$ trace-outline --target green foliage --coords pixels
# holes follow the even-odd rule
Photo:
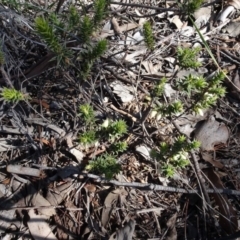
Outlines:
[[[199,141],[195,140],[191,141],[190,143],[187,143],[189,144],[185,147],[186,151],[189,151],[193,149],[197,149],[200,148],[201,144]]]
[[[156,107],[156,109],[155,109],[158,114],[158,116],[166,117],[167,116],[177,115],[183,112],[183,106],[182,102],[178,100],[179,101],[176,101],[170,104],[164,104],[160,106]]]
[[[165,142],[162,142],[160,145],[160,150],[161,154],[165,154],[170,150],[170,146]]]
[[[105,174],[106,178],[110,179],[116,173],[120,172],[120,165],[116,163],[116,158],[118,154],[123,152],[128,148],[127,142],[123,141],[119,141],[119,138],[123,136],[127,131],[127,126],[126,122],[122,120],[114,121],[107,119],[101,124],[95,118],[94,110],[92,106],[88,104],[83,104],[79,106],[80,117],[83,119],[85,125],[84,130],[79,135],[79,142],[87,148],[97,142],[106,143],[107,148],[106,153],[91,161],[89,163],[86,167],[86,169],[101,174]]]
[[[184,135],[181,135],[177,137],[174,143],[171,147],[171,152],[172,156],[176,156],[180,153],[188,152],[194,149],[196,149],[200,147],[201,143],[196,140],[194,140],[189,143]]]
[[[167,115],[171,115],[175,114],[176,115],[183,112],[183,106],[182,102],[178,100],[179,101],[176,101],[168,105],[166,109],[166,113]]]
[[[86,165],[86,169],[98,174],[104,174],[107,179],[111,179],[112,178],[114,174],[116,174],[120,172],[121,168],[120,164],[118,164],[114,156],[109,154],[105,154],[101,156],[96,158],[95,160],[91,160],[87,166]]]
[[[12,103],[14,103],[25,99],[25,97],[23,93],[15,89],[10,88],[6,88],[6,87],[2,89],[1,93],[0,93],[4,100],[4,101]]]
[[[95,116],[93,107],[89,104],[84,104],[79,106],[79,111],[81,115],[81,116],[86,124],[93,124],[95,121]]]
[[[170,164],[165,164],[167,163],[163,164],[162,168],[162,172],[167,178],[170,177],[170,178],[174,176],[175,171],[175,167]]]
[[[157,117],[166,117],[170,116],[173,119],[184,111],[193,111],[197,113],[202,113],[202,110],[213,106],[217,102],[218,98],[224,96],[226,91],[222,84],[225,77],[225,72],[219,72],[209,79],[207,79],[202,76],[195,76],[190,74],[182,79],[178,80],[175,86],[182,96],[187,96],[192,102],[191,106],[183,104],[183,102],[179,101],[163,104],[155,108],[154,113]],[[166,142],[162,142],[159,147],[159,150],[152,150],[151,156],[160,162],[161,172],[167,177],[172,177],[176,171],[183,169],[189,164],[189,152],[200,147],[200,143],[195,140],[188,142],[185,136],[178,136],[172,144]],[[182,49],[178,48],[178,61],[182,68],[195,68],[201,65],[196,60],[199,49]],[[157,96],[161,97],[165,83],[164,80],[155,86],[153,93]]]
[[[155,115],[158,120],[162,117],[172,116],[173,117],[178,115],[184,111],[185,109],[192,110],[196,113],[202,114],[203,110],[215,105],[219,97],[225,96],[226,91],[222,84],[225,77],[225,72],[220,72],[216,74],[209,81],[202,76],[195,76],[191,74],[186,76],[182,79],[178,80],[176,86],[180,93],[185,94],[191,99],[193,100],[192,106],[188,107],[184,106],[182,102],[178,100],[169,104],[162,104],[161,106],[155,107],[151,114],[151,117],[155,117]],[[197,60],[197,55],[201,48],[195,48],[191,49],[187,48],[178,48],[178,53],[177,51],[179,65],[183,68],[195,68],[201,65]],[[161,97],[163,92],[166,79],[162,79],[153,89],[153,95],[156,96]]]
[[[196,113],[202,113],[202,110],[211,107],[216,103],[218,98],[224,96],[226,92],[225,88],[222,85],[223,81],[225,77],[225,72],[219,72],[212,77],[211,80],[208,80],[202,76],[195,76],[190,74],[182,79],[178,79],[175,86],[181,95],[187,95],[194,103],[190,107],[185,105],[179,100],[175,101],[171,103],[167,103],[160,105],[154,107],[151,113],[151,117],[156,117],[158,121],[160,118],[164,117],[173,116],[171,117],[177,116],[182,113],[186,110],[192,110]],[[152,95],[156,97],[160,97],[163,95],[164,87],[166,83],[166,79],[164,77],[160,82],[156,84],[152,91]]]
[[[127,150],[128,144],[127,146],[127,142],[117,142],[111,145],[111,151],[116,154],[121,153]]]
[[[95,120],[96,121],[93,107],[91,105],[87,104],[83,104],[79,106],[79,109],[80,115],[86,125],[92,128],[95,128],[95,135],[94,139],[97,137],[102,137],[100,138],[106,137],[109,141],[109,139],[114,140],[117,138],[122,137],[127,131],[127,125],[125,121],[121,120],[115,121],[111,121],[108,119],[103,123],[101,127],[96,126]],[[91,132],[86,135],[84,133],[82,137],[81,135],[81,142],[87,142],[86,138],[87,139],[93,139],[93,133]],[[123,148],[124,148],[124,144],[120,145],[117,146]]]
[[[202,49],[198,48],[192,48],[194,49],[187,48],[183,48],[179,47],[177,50],[178,64],[179,62],[180,67],[185,68],[196,68],[201,66],[201,63],[197,61],[197,55],[200,51]]]
[[[212,106],[216,104],[217,101],[220,96],[224,96],[225,94],[225,89],[222,87],[219,88],[221,89],[215,89],[219,92],[217,93],[207,93],[209,92],[204,93],[203,97],[197,102],[192,107],[194,112],[202,114],[202,111],[205,109],[207,109]]]
[[[104,40],[101,40],[94,46],[92,50],[87,53],[87,57],[89,60],[90,61],[96,60],[98,58],[107,50],[107,40],[103,39]]]
[[[64,28],[65,27],[64,23],[61,21],[62,20],[57,17],[59,16],[54,13],[50,13],[48,19],[47,23],[51,25],[54,32],[55,36],[60,35],[60,36],[64,34],[65,31]],[[39,35],[41,36],[40,33]]]
[[[45,42],[50,50],[55,53],[58,64],[63,66],[68,65],[75,65],[77,62],[73,62],[73,58],[81,61],[80,65],[81,67],[76,68],[80,77],[85,80],[88,76],[95,61],[106,51],[107,47],[107,40],[102,40],[98,41],[94,46],[91,41],[91,37],[105,16],[106,15],[107,5],[108,2],[105,0],[95,0],[94,3],[94,13],[92,18],[86,15],[82,15],[82,14],[75,6],[70,6],[68,13],[65,13],[57,15],[56,14],[50,13],[48,17],[37,17],[35,20],[35,28],[37,33]],[[67,41],[71,42],[73,35],[74,37],[74,41],[78,40],[80,45],[78,52],[79,52],[78,56],[74,57],[75,50],[70,49],[66,43]]]
[[[97,141],[96,132],[94,130],[91,130],[87,131],[81,134],[79,138],[79,142],[87,146],[93,144]]]
[[[188,144],[186,142],[186,137],[182,135],[183,136],[179,136],[175,141],[172,147],[172,151],[173,155],[176,155],[177,154],[185,148],[186,148],[186,145],[184,144]]]
[[[80,20],[80,16],[77,10],[74,6],[70,6],[69,10],[68,23],[69,27],[69,31],[75,28],[79,25]]]
[[[4,65],[5,61],[5,59],[4,54],[2,50],[0,50],[0,65]]]
[[[91,47],[91,49],[84,53],[82,57],[84,60],[81,67],[81,75],[83,79],[86,79],[89,74],[92,67],[94,61],[102,55],[107,49],[107,42],[104,38],[104,40],[100,40],[95,46]]]
[[[69,59],[71,56],[71,52],[61,43],[60,42],[56,34],[54,33],[56,32],[55,28],[51,25],[50,24],[48,20],[47,20],[43,17],[37,17],[35,20],[35,28],[38,34],[46,43],[50,50],[54,52],[56,55],[56,57],[58,64],[67,64],[69,63]],[[57,20],[56,17],[53,16],[55,15],[51,15],[52,18],[51,19],[55,21],[57,24]]]
[[[202,0],[186,0],[184,4],[183,5],[183,11],[186,11],[187,13],[187,15],[191,15],[197,10],[200,8],[204,1]]]
[[[87,78],[88,77],[93,65],[93,63],[89,61],[86,61],[82,63],[81,70],[80,74],[79,74],[82,79],[86,80]]]
[[[40,37],[44,39],[50,49],[57,54],[61,54],[62,50],[62,47],[57,37],[54,32],[54,29],[44,17],[37,17],[35,20],[35,27],[37,32],[40,36]]]
[[[111,141],[113,141],[117,138],[122,137],[126,132],[127,134],[127,125],[125,121],[123,120],[120,120],[116,121],[110,122],[109,126],[106,129],[106,131]]]
[[[167,80],[165,77],[161,79],[158,84],[156,84],[153,90],[153,95],[157,97],[163,96],[162,95],[164,91],[164,87],[167,81]]]
[[[147,46],[151,51],[154,50],[154,38],[152,28],[150,22],[146,22],[145,24],[144,22],[143,29],[144,40]]]
[[[187,76],[186,76],[181,80],[178,83],[178,85],[179,89],[185,92],[190,96],[191,95],[193,91],[198,93],[203,91],[206,87],[207,86],[207,82],[205,78],[201,76],[194,76],[191,74]]]
[[[18,1],[20,0],[2,0],[1,2],[4,6],[8,6],[13,9],[18,10],[19,10],[21,5],[23,5]]]
[[[169,144],[163,141],[160,145],[160,149],[159,151],[155,150],[152,150],[151,155],[154,158],[161,163],[161,170],[163,174],[167,177],[173,177],[174,174],[177,170],[182,169],[189,165],[189,161],[188,154],[191,150],[196,149],[200,147],[200,143],[199,142],[195,140],[189,143],[186,138],[185,136],[179,136],[172,145]]]
[[[86,43],[90,41],[90,38],[92,34],[94,29],[93,24],[91,20],[88,16],[84,16],[81,21],[80,24],[80,38],[84,44],[85,43]]]
[[[225,88],[221,85],[225,77],[225,75],[223,72],[219,72],[210,80],[207,81],[204,77],[200,76],[195,76],[189,75],[179,81],[177,85],[178,85],[180,91],[187,93],[187,94],[191,99],[195,99],[195,102],[194,102],[192,107],[193,111],[197,113],[201,113],[203,109],[206,109],[216,104],[218,98],[224,96],[226,92]]]
[[[221,71],[219,72],[212,77],[209,84],[210,87],[218,85],[223,83],[223,81],[225,78],[225,72],[223,71]]]
[[[94,4],[94,8],[95,14],[93,18],[93,22],[95,26],[98,26],[104,18],[105,17],[107,4],[106,0],[95,0]]]

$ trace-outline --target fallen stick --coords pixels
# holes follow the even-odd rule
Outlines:
[[[105,178],[101,177],[97,175],[86,173],[85,173],[78,174],[74,174],[74,177],[78,178],[82,175],[89,178],[94,179],[104,184],[112,184],[116,186],[132,187],[137,188],[142,190],[161,191],[190,194],[199,194],[200,192],[199,190],[195,189],[186,189],[175,187],[171,187],[165,186],[149,183],[128,182],[121,182],[114,180],[108,180]],[[229,189],[221,189],[215,188],[217,189],[206,189],[207,194],[208,193],[213,193],[231,195],[236,195],[236,196],[240,195],[240,191]]]

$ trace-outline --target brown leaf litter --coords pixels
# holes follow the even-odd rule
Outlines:
[[[195,23],[199,28],[213,53],[217,57],[220,67],[229,71],[228,75],[233,84],[229,84],[227,97],[223,99],[224,103],[216,107],[224,118],[215,115],[215,108],[201,116],[188,112],[174,119],[181,133],[193,139],[194,137],[201,142],[201,150],[195,153],[196,160],[205,179],[206,189],[211,201],[205,203],[198,174],[190,167],[179,172],[175,179],[166,179],[159,171],[159,166],[164,163],[155,161],[150,154],[151,149],[158,149],[161,142],[172,143],[177,135],[171,118],[150,118],[151,103],[150,93],[156,81],[164,77],[168,78],[162,101],[167,102],[180,99],[187,103],[192,101],[174,89],[176,79],[192,72],[188,70],[181,71],[177,65],[176,46],[193,47],[200,44],[201,40],[197,36],[195,28],[179,11],[172,1],[165,4],[152,2],[145,3],[133,0],[111,3],[108,16],[100,29],[93,34],[94,41],[99,38],[106,38],[110,44],[106,54],[94,65],[94,69],[86,82],[80,82],[76,70],[82,67],[77,60],[75,68],[66,65],[64,69],[56,69],[56,61],[50,61],[54,55],[46,49],[31,27],[34,17],[32,10],[26,13],[26,18],[20,18],[18,13],[1,4],[0,11],[2,45],[7,59],[0,81],[3,86],[7,77],[15,87],[27,93],[32,98],[24,102],[20,102],[12,106],[2,102],[0,108],[0,152],[1,156],[0,187],[0,230],[3,237],[29,239],[115,239],[120,240],[143,239],[218,239],[237,233],[239,217],[239,161],[239,102],[238,92],[239,76],[237,68],[240,62],[239,55],[239,44],[235,35],[228,33],[228,40],[221,30],[226,24],[226,30],[231,31],[233,23],[227,27],[226,22],[216,26],[210,24],[218,7],[214,2],[212,7],[204,6],[194,13]],[[122,139],[128,143],[128,150],[116,158],[121,165],[121,172],[108,182],[103,176],[98,176],[84,171],[84,165],[108,150],[109,143],[102,142],[98,145],[83,149],[78,142],[79,132],[83,132],[85,127],[78,111],[79,104],[92,103],[100,125],[105,118],[123,119],[127,122],[129,134]],[[142,26],[147,20],[151,21],[156,42],[154,52],[148,51],[143,39]],[[194,74],[207,76],[216,69],[202,46],[201,58],[204,67],[194,70]],[[68,1],[60,1],[51,5],[51,1],[33,1],[34,6],[57,9],[58,14],[68,11]],[[221,21],[231,17],[226,15],[238,8],[238,2],[228,1],[217,19]],[[79,47],[74,40],[65,46],[74,49]],[[92,6],[89,1],[90,14]]]

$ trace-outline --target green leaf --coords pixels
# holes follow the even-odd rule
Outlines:
[[[85,122],[87,124],[96,122],[95,121],[95,116],[93,107],[89,104],[83,104],[79,106],[79,111],[81,115],[81,116]]]
[[[218,69],[220,69],[220,68],[216,59],[212,53],[210,48],[209,47],[202,34],[196,25],[195,22],[189,14],[189,17],[197,32],[200,37],[203,44],[208,53],[216,66],[217,66]]]
[[[145,22],[143,26],[143,30],[144,40],[147,46],[151,51],[154,50],[154,38],[152,28],[150,22]]]
[[[164,88],[167,81],[167,80],[164,76],[154,88],[153,91],[154,96],[158,97],[162,96],[163,92],[164,92]]]
[[[24,94],[22,92],[15,90],[17,89],[7,88],[5,86],[1,92],[1,95],[6,102],[9,102],[14,103],[25,99]]]
[[[194,76],[191,74],[187,75],[189,76],[185,76],[182,80],[181,78],[177,84],[179,89],[185,91],[189,96],[193,93],[191,92],[202,92],[207,87],[207,83],[205,78],[201,76]]]
[[[118,142],[111,145],[111,151],[116,154],[121,153],[127,150],[128,144],[127,146],[127,142]]]
[[[87,131],[81,134],[79,138],[80,143],[84,144],[85,145],[89,145],[94,144],[97,140],[96,136],[96,132],[92,130],[88,131]]]
[[[89,170],[96,173],[101,174],[105,174],[105,176],[107,179],[111,179],[112,178],[114,174],[116,174],[120,172],[121,168],[120,163],[119,165],[113,155],[107,154],[105,154],[101,156],[96,158],[95,160],[91,160],[87,166],[86,165],[86,170]]]
[[[162,170],[163,174],[167,177],[173,177],[175,172],[175,167],[169,164],[164,164],[162,168]]]
[[[123,120],[120,120],[110,123],[107,129],[107,132],[112,141],[116,138],[119,137],[123,136],[126,132],[127,134],[127,125],[125,121]]]
[[[94,8],[95,12],[93,20],[95,27],[99,27],[98,26],[104,18],[105,17],[107,2],[104,0],[95,0],[94,4]]]
[[[100,57],[107,49],[107,40],[103,39],[104,40],[101,40],[94,46],[92,50],[89,54],[88,56],[90,60],[94,60]]]
[[[35,27],[37,32],[40,36],[47,44],[50,49],[56,53],[60,53],[62,49],[61,45],[60,45],[58,40],[55,34],[54,35],[54,30],[52,26],[50,26],[49,22],[43,17],[37,17],[35,20]]]
[[[57,55],[53,58],[57,60],[57,65],[62,64],[63,66],[66,65],[70,64],[70,59],[72,55],[72,52],[63,45],[65,44],[60,43],[60,42],[56,34],[55,35],[56,29],[43,17],[37,17],[35,20],[35,27],[36,31],[41,38],[45,41],[49,49],[55,53]],[[51,15],[52,20],[54,20],[55,15]]]
[[[188,0],[183,4],[184,8],[183,10],[186,10],[188,15],[190,15],[194,14],[194,12],[200,8],[203,3],[203,0]]]
[[[5,61],[5,59],[4,54],[2,50],[0,50],[0,65],[4,65]]]
[[[201,63],[197,61],[197,55],[200,51],[202,49],[198,48],[194,48],[192,49],[188,48],[184,48],[178,47],[177,52],[178,61],[179,65],[183,68],[196,68],[201,66]]]
[[[79,25],[80,19],[80,15],[77,10],[74,6],[70,6],[69,10],[69,14],[68,18],[69,20],[68,24],[69,26],[69,30],[73,29],[74,28]]]
[[[91,20],[88,16],[84,16],[80,24],[80,36],[79,36],[83,43],[88,43],[93,32],[94,26],[93,28],[93,24]]]

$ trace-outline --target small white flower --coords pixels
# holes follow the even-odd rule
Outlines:
[[[204,114],[203,109],[198,109],[198,112],[200,116],[204,116]]]
[[[154,118],[157,114],[157,111],[156,110],[152,110],[150,114],[150,118]]]
[[[103,122],[102,127],[107,128],[109,125],[109,119],[108,118]]]
[[[162,117],[161,113],[160,115],[159,113],[156,117],[156,120],[159,121]]]
[[[174,155],[172,159],[174,160],[172,161],[178,161],[180,159],[180,155],[179,154],[175,154],[177,155]]]

